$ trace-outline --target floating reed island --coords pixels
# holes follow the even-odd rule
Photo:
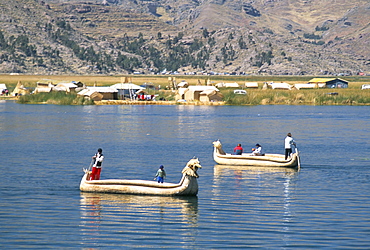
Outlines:
[[[139,100],[103,100],[95,101],[76,95],[76,93],[42,93],[22,96],[14,98],[20,103],[35,103],[69,105],[182,105],[210,105],[214,106],[223,105],[370,105],[370,89],[361,89],[362,85],[370,83],[370,77],[353,76],[344,78],[349,82],[348,88],[331,88],[293,89],[289,90],[285,89],[263,89],[264,82],[284,82],[292,85],[307,82],[313,77],[307,76],[195,76],[187,76],[179,75],[175,77],[164,76],[142,76],[129,76],[133,83],[139,85],[147,84],[155,87],[147,90],[148,94],[156,96],[155,101]],[[44,76],[9,75],[1,77],[2,82],[6,83],[11,92],[20,81],[27,88],[34,89],[38,80],[47,78],[58,81],[78,81],[82,82],[87,86],[110,86],[118,82],[122,82],[123,77],[119,76]],[[169,86],[169,77],[173,83],[175,78],[178,83],[186,81],[191,86],[207,85],[209,84],[214,86],[218,83],[235,83],[238,87],[218,87],[218,93],[221,97],[221,100],[201,101],[196,100],[194,101],[177,101],[176,94],[176,90],[171,90],[171,86]],[[258,87],[254,88],[245,87],[245,82],[256,82]],[[235,94],[234,90],[242,89],[246,91],[246,94]],[[8,97],[0,97],[2,99],[11,99]]]

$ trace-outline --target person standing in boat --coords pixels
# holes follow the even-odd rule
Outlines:
[[[92,172],[90,176],[90,180],[99,180],[100,178],[101,171],[102,165],[102,163],[104,159],[104,157],[102,153],[102,149],[100,148],[99,148],[97,153],[92,157],[94,160],[94,164],[92,170]]]
[[[161,165],[158,170],[155,176],[158,182],[159,183],[163,183],[164,181],[165,176],[166,178],[166,173],[164,169],[164,167],[165,166]]]
[[[235,156],[236,155],[242,155],[243,151],[243,149],[241,145],[242,144],[237,144],[237,145],[234,149]]]
[[[256,148],[252,148],[252,155],[258,156],[262,156],[266,155],[264,153],[261,145],[257,143],[256,146]]]
[[[293,138],[292,137],[291,133],[288,133],[285,139],[285,160],[287,160],[290,156],[292,153],[292,146],[296,146],[296,144]]]

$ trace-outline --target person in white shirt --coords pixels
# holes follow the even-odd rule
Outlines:
[[[97,153],[92,157],[95,161],[93,166],[91,175],[90,176],[90,180],[100,180],[100,176],[101,172],[102,164],[104,157],[102,153],[102,149],[100,148],[99,148]]]
[[[262,156],[266,155],[264,153],[261,145],[257,143],[256,146],[256,148],[252,148],[252,155],[258,156]]]
[[[285,160],[287,160],[287,159],[292,153],[292,146],[296,146],[296,144],[293,138],[292,137],[291,133],[288,133],[285,139]]]

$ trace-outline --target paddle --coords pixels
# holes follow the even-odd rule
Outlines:
[[[298,169],[300,169],[300,161],[299,152],[297,148],[297,146],[295,146],[295,150],[297,155],[298,161]]]
[[[91,171],[91,168],[94,161],[94,160],[93,158],[90,164],[88,169],[83,168],[84,172]]]

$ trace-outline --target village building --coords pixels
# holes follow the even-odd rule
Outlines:
[[[33,93],[47,93],[51,92],[53,87],[55,86],[52,81],[53,80],[43,79],[41,80],[40,80],[36,83],[36,87]]]
[[[91,99],[95,101],[108,100],[117,100],[118,92],[118,90],[114,88],[110,87],[86,87],[86,88],[77,93],[77,94]]]
[[[136,99],[137,95],[142,92],[145,88],[135,84],[129,83],[118,83],[111,86],[111,88],[113,88],[117,90],[117,98],[120,100],[124,100],[128,99],[132,100]]]
[[[19,81],[16,86],[12,93],[10,94],[13,96],[19,96],[23,95],[30,94],[31,90],[25,87],[24,86],[20,81]]]
[[[244,87],[249,88],[258,88],[259,87],[257,82],[245,82]]]
[[[61,82],[57,83],[55,87],[54,86],[53,91],[65,91],[69,93],[70,92],[77,92],[80,90],[81,90],[86,87],[82,82],[78,81],[72,81],[70,82]]]
[[[175,99],[178,101],[180,100],[187,101],[192,101],[209,102],[222,101],[222,97],[219,92],[219,91],[216,87],[212,86],[190,86],[187,88],[179,88],[176,95]]]
[[[76,81],[67,82],[63,81],[55,81],[47,79],[41,79],[43,80],[39,80],[36,84],[36,87],[33,93],[48,93],[54,91],[64,91],[69,93],[70,92],[75,92],[85,87],[85,86],[82,82]]]
[[[296,83],[298,84],[294,84],[294,87],[299,90],[302,89],[312,89],[319,88],[317,84],[309,83]]]
[[[277,83],[273,82],[267,83],[266,81],[263,86],[263,88],[264,90],[269,88],[274,89],[281,89],[292,90],[294,86],[284,82]]]
[[[187,88],[189,86],[188,82],[184,81],[182,81],[176,86],[179,88]]]
[[[238,88],[240,87],[238,83],[234,82],[233,83],[229,83],[219,82],[221,83],[217,83],[216,86],[218,88]]]
[[[72,92],[76,92],[75,91],[78,87],[77,85],[71,82],[66,82],[64,83],[59,83],[51,89],[53,90],[51,91],[63,91],[68,93]]]
[[[319,87],[317,88],[348,88],[348,81],[338,78],[313,78],[307,83],[311,84],[315,84]]]
[[[202,102],[218,102],[222,101],[223,98],[222,97],[219,93],[217,89],[217,91],[212,89],[207,89],[199,93],[199,101]]]

